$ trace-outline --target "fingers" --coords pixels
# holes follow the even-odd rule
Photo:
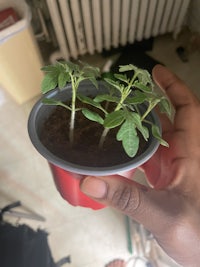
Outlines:
[[[177,132],[183,133],[182,136],[183,138],[178,139],[184,143],[188,141],[188,138],[193,139],[193,137],[186,136],[186,132],[190,132],[192,136],[197,125],[199,125],[199,118],[197,114],[199,114],[200,107],[200,103],[199,101],[188,88],[176,75],[172,73],[166,68],[160,65],[156,65],[153,70],[153,77],[155,81],[161,88],[165,90],[175,108],[174,129]],[[164,132],[166,128],[165,126]]]
[[[153,78],[160,88],[165,90],[176,110],[180,107],[183,106],[187,105],[196,101],[197,101],[195,97],[194,96],[183,82],[174,74],[168,70],[168,69],[161,65],[156,65],[153,70],[152,75],[153,73]]]
[[[83,180],[81,184],[81,188],[82,192],[97,201],[105,205],[113,207],[127,215],[131,217],[135,220],[142,224],[148,229],[157,235],[162,232],[164,227],[169,223],[170,216],[168,215],[168,222],[166,219],[166,209],[167,212],[171,209],[166,206],[171,202],[166,199],[170,196],[164,191],[154,191],[153,189],[147,188],[132,181],[122,177],[118,176],[111,176],[107,177],[87,177]],[[177,201],[173,203],[171,210],[176,206]]]

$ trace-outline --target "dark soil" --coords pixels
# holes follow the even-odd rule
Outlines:
[[[70,112],[62,107],[56,107],[53,112],[45,122],[42,130],[40,136],[41,141],[48,149],[50,151],[59,157],[69,162],[84,166],[99,167],[103,167],[112,166],[130,161],[130,157],[127,156],[122,147],[121,142],[117,141],[115,137],[118,129],[113,129],[109,131],[106,141],[102,149],[97,148],[100,138],[103,131],[103,127],[97,123],[90,121],[84,117],[80,111],[76,113],[76,120],[75,129],[74,142],[73,146],[70,145],[68,136],[69,132],[69,122]],[[142,153],[147,145],[143,138],[140,143],[140,148],[137,155]]]

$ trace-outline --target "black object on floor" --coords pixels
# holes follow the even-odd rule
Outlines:
[[[128,44],[125,46],[120,46],[116,48],[114,48],[112,47],[111,49],[107,50],[104,49],[102,53],[103,56],[105,57],[109,57],[116,54],[123,53],[124,50],[129,49],[140,49],[144,51],[151,51],[153,47],[154,39],[155,38],[148,38],[150,39],[145,39],[141,41],[136,41],[132,44]]]
[[[184,62],[184,63],[189,61],[188,58],[187,52],[184,47],[180,46],[176,49],[177,56],[178,55],[182,62]]]
[[[61,260],[57,263],[54,262],[48,243],[48,234],[44,231],[39,229],[35,231],[35,230],[24,224],[15,226],[7,222],[3,221],[3,212],[8,210],[8,207],[12,208],[15,207],[18,202],[17,202],[5,207],[1,210],[0,229],[0,266],[3,267],[59,267],[66,263],[70,263],[70,257],[68,256]]]
[[[146,51],[148,51],[152,49],[153,45],[153,40],[151,39],[150,41],[148,40],[140,42],[138,42],[132,45],[126,46],[122,51],[120,56],[116,62],[115,62],[111,68],[111,71],[116,73],[117,71],[118,73],[118,66],[121,65],[133,64],[140,68],[147,69],[151,74],[153,67],[157,64],[162,64],[162,63],[154,59],[146,54]]]

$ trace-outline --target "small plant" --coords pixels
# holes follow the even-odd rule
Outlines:
[[[166,97],[155,92],[153,83],[150,74],[145,70],[138,68],[131,64],[119,67],[119,74],[109,74],[101,76],[108,88],[108,93],[100,94],[93,98],[78,93],[78,89],[81,81],[88,79],[97,87],[98,85],[96,78],[100,76],[99,69],[86,64],[81,66],[68,62],[62,62],[51,66],[47,66],[41,69],[47,73],[42,83],[42,92],[45,93],[53,89],[57,86],[61,89],[65,87],[66,83],[71,82],[72,88],[72,96],[71,105],[67,105],[59,101],[51,99],[44,99],[43,102],[48,105],[58,105],[68,109],[71,113],[69,137],[70,142],[73,146],[74,138],[74,133],[75,115],[77,111],[81,111],[86,118],[102,125],[103,129],[101,137],[99,141],[99,149],[103,147],[106,137],[111,129],[118,127],[116,138],[121,141],[124,149],[129,157],[134,157],[138,151],[139,145],[139,138],[138,133],[140,132],[144,139],[148,141],[150,128],[154,137],[158,139],[163,146],[169,146],[162,138],[158,127],[148,120],[148,115],[158,104],[161,111],[170,116],[171,112],[170,103]],[[77,97],[82,102],[86,104],[88,108],[84,108],[76,107],[76,101]],[[141,110],[140,105],[145,103],[145,111]],[[131,73],[131,79],[126,75]],[[92,111],[89,106],[93,107]],[[150,127],[147,127],[148,123]]]
[[[70,128],[69,133],[69,138],[71,145],[73,145],[74,139],[75,116],[79,108],[76,108],[77,91],[81,81],[89,79],[97,88],[97,83],[96,78],[100,75],[99,68],[92,67],[87,64],[80,66],[71,62],[59,62],[56,64],[43,67],[42,69],[46,74],[42,82],[42,93],[44,94],[50,91],[58,86],[61,89],[65,87],[66,83],[71,82],[72,88],[72,98],[70,106],[66,105],[60,101],[45,98],[43,101],[44,104],[49,105],[56,105],[61,106],[65,108],[71,112]]]

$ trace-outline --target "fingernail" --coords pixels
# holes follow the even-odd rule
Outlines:
[[[100,199],[105,197],[107,193],[107,190],[108,186],[106,182],[98,178],[94,177],[86,177],[82,182],[81,184],[81,188],[82,192],[91,197],[95,198]]]

